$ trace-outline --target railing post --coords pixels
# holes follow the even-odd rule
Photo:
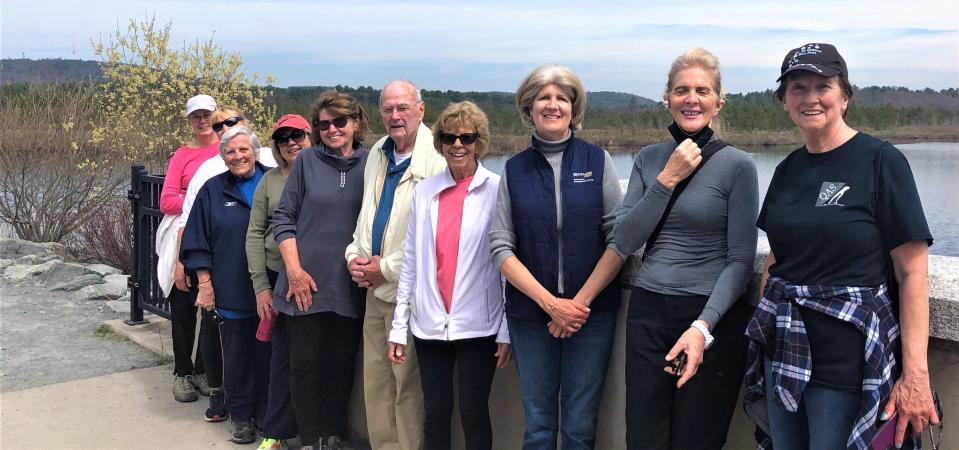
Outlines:
[[[132,165],[131,170],[131,186],[127,196],[130,201],[131,221],[131,237],[132,247],[131,251],[130,272],[128,280],[128,285],[130,292],[130,318],[124,322],[130,325],[148,323],[144,319],[144,313],[140,303],[141,290],[140,285],[142,268],[143,230],[143,223],[141,211],[141,204],[142,186],[141,177],[147,174],[144,165]]]

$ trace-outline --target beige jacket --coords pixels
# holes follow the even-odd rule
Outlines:
[[[380,268],[386,282],[368,293],[383,301],[395,303],[397,286],[402,266],[403,246],[412,200],[413,189],[418,182],[447,169],[446,161],[433,147],[433,137],[430,129],[421,123],[418,129],[410,165],[396,189],[392,208],[381,246],[382,259]],[[375,143],[370,152],[364,172],[364,191],[362,204],[352,242],[346,249],[345,256],[347,263],[357,257],[370,257],[372,246],[372,229],[374,217],[380,198],[388,162],[382,147],[388,137],[386,136]]]

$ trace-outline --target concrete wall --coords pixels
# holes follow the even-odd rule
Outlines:
[[[931,334],[929,356],[930,372],[933,386],[939,393],[945,415],[951,419],[959,414],[959,257],[930,256],[930,269]],[[625,352],[624,347],[625,317],[629,299],[629,289],[623,289],[624,302],[617,325],[614,348],[602,401],[598,426],[597,449],[625,449]],[[494,379],[490,403],[495,449],[521,449],[524,419],[515,367],[513,363],[498,372]],[[738,408],[731,425],[726,450],[755,449],[752,424]],[[350,414],[352,427],[359,436],[366,436],[366,424],[362,401],[362,371],[359,365]],[[768,244],[761,238],[757,249],[756,270],[750,289],[758,296],[758,277],[768,253]],[[952,426],[945,431],[942,449],[959,448],[959,427]],[[623,281],[628,286],[638,270],[638,258],[631,258],[623,272]],[[454,448],[463,449],[463,439],[457,416],[454,412]]]

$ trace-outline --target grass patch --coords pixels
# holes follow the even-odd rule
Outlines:
[[[114,341],[121,341],[126,340],[128,338],[116,332],[112,326],[104,323],[99,325],[94,331],[94,336],[101,338]]]

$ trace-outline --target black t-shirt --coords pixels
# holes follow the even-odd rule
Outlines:
[[[908,241],[925,240],[931,245],[932,241],[910,167],[904,155],[893,146],[862,132],[830,152],[811,154],[803,147],[791,153],[776,168],[756,225],[766,232],[776,261],[769,273],[795,284],[876,287],[885,282],[890,269],[889,251]],[[813,383],[859,391],[863,376],[864,336],[850,324],[804,308],[801,312],[805,324],[813,359]]]

